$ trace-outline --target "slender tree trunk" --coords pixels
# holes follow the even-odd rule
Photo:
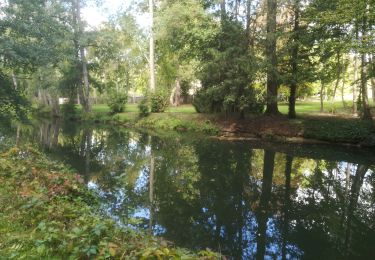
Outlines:
[[[16,147],[18,147],[20,142],[21,129],[19,125],[17,126],[16,137]]]
[[[356,115],[358,111],[357,106],[357,97],[358,99],[357,90],[357,86],[359,77],[358,76],[358,60],[357,53],[355,53],[354,58],[354,76],[353,93],[353,114]]]
[[[368,6],[366,6],[365,14],[363,14],[362,25],[362,33],[361,42],[362,46],[361,59],[361,93],[362,101],[363,113],[362,118],[366,120],[372,120],[372,117],[369,105],[367,86],[367,81],[366,60],[366,54],[364,50],[366,49],[367,33],[367,27],[368,23],[367,22]]]
[[[373,76],[371,79],[372,93],[372,99],[375,105],[375,79]]]
[[[339,84],[341,77],[342,68],[341,65],[341,53],[339,50],[337,53],[337,74],[336,81],[334,89],[333,94],[331,101],[331,112],[333,113],[335,112],[334,103],[336,95],[336,94]]]
[[[84,101],[85,99],[84,105],[84,109],[85,113],[87,113],[91,111],[90,98],[90,87],[89,83],[88,74],[87,63],[85,55],[85,51],[84,47],[80,47],[80,56],[82,64],[82,72],[84,84],[83,89]]]
[[[16,77],[14,73],[12,73],[12,77],[13,85],[15,90],[18,90],[18,85]]]
[[[251,32],[250,34],[251,18],[251,8],[252,0],[246,0],[246,29],[247,39],[249,43],[250,41],[250,36]]]
[[[176,84],[175,99],[175,106],[179,106],[180,105],[181,95],[181,84],[180,79],[177,78],[176,80]]]
[[[347,68],[346,66],[342,74],[342,82],[341,93],[341,97],[342,103],[344,108],[346,108],[345,97],[345,86],[346,78],[345,79],[346,74],[345,76]]]
[[[86,56],[85,55],[85,48],[81,45],[80,40],[83,34],[83,29],[81,17],[81,0],[73,0],[73,22],[75,27],[74,30],[75,35],[74,38],[74,44],[77,51],[80,62],[80,66],[79,70],[81,73],[78,84],[80,99],[85,113],[87,113],[91,110],[89,93],[90,95],[90,88],[88,72]],[[83,80],[83,85],[82,83]]]
[[[276,29],[277,4],[277,0],[267,0],[267,29],[266,44],[267,78],[267,105],[265,114],[272,115],[279,115],[277,96],[278,90],[278,74],[277,67],[276,44],[277,40]]]
[[[299,0],[295,0],[294,11],[294,27],[293,31],[294,35],[293,43],[294,45],[292,49],[291,58],[292,76],[293,78],[292,83],[290,86],[289,107],[289,111],[288,116],[292,119],[296,118],[296,112],[295,108],[296,98],[297,87],[298,75],[298,63],[299,41],[299,18],[300,20]]]
[[[226,17],[226,0],[220,0],[220,7],[221,17],[221,21],[224,21]]]
[[[149,60],[150,80],[150,91],[151,93],[155,92],[156,85],[155,70],[155,51],[154,32],[154,0],[149,0],[149,11],[151,23],[150,30],[150,34],[149,53]]]
[[[324,85],[323,81],[321,81],[320,96],[320,113],[323,113],[324,111]]]

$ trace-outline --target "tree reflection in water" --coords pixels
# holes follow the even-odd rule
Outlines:
[[[74,125],[66,125],[57,122],[37,125],[34,131],[24,131],[20,127],[17,132],[16,142],[36,142],[54,158],[69,164],[83,175],[87,183],[100,194],[103,211],[113,217],[119,224],[149,231],[156,235],[160,235],[180,246],[193,249],[208,248],[219,251],[233,259],[303,259],[351,259],[355,258],[370,259],[375,253],[373,245],[375,241],[374,168],[373,154],[367,151],[357,151],[353,153],[336,149],[298,146],[290,147],[267,144],[217,141],[198,137],[185,137],[177,135],[166,137],[151,136],[122,129],[113,129],[96,126],[85,127]]]

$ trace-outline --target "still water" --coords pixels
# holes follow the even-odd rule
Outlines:
[[[374,187],[375,153],[369,150],[316,146],[285,145],[254,142],[232,142],[194,136],[180,135],[157,136],[122,128],[95,126],[66,125],[60,122],[49,122],[19,130],[14,142],[37,144],[54,159],[65,162],[81,174],[89,187],[100,194],[102,210],[116,220],[119,225],[132,227],[164,238],[179,246],[195,250],[210,248],[225,255],[230,259],[372,259],[375,254],[375,198]]]

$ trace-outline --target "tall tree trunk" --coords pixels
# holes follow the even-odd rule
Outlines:
[[[90,112],[91,108],[90,101],[90,87],[89,83],[88,74],[87,63],[85,55],[85,51],[84,47],[81,46],[80,49],[80,57],[82,64],[82,73],[84,85],[83,86],[83,93],[85,102],[83,102],[84,107],[83,107],[85,112],[87,113]]]
[[[180,79],[177,78],[176,81],[176,85],[175,98],[174,96],[175,102],[175,106],[179,106],[180,105],[181,97],[181,84]]]
[[[356,115],[358,111],[357,106],[357,97],[358,99],[357,91],[358,87],[357,86],[359,78],[358,75],[358,57],[356,52],[354,55],[354,76],[353,93],[353,114]],[[358,39],[358,36],[357,37]]]
[[[342,82],[341,93],[341,97],[342,103],[344,108],[346,108],[345,97],[345,90],[346,74],[345,76],[347,68],[346,65],[342,74]]]
[[[150,91],[151,93],[155,92],[156,85],[155,70],[155,51],[154,32],[154,2],[153,0],[149,0],[149,11],[151,23],[150,30],[150,34],[149,53],[149,60],[150,80]]]
[[[73,0],[73,22],[75,27],[74,30],[74,44],[77,51],[78,58],[80,61],[80,68],[78,68],[81,73],[79,80],[78,86],[79,90],[80,100],[82,104],[84,112],[87,113],[91,110],[89,94],[90,94],[90,88],[88,72],[86,56],[85,55],[85,48],[81,45],[80,40],[83,34],[83,29],[81,17],[81,0]],[[83,80],[83,85],[82,83]]]
[[[372,99],[375,104],[375,67],[374,58],[374,54],[372,54],[369,59],[371,79],[370,78],[371,87]]]
[[[296,98],[297,85],[298,75],[298,63],[299,41],[299,25],[300,13],[299,0],[296,0],[294,6],[294,23],[293,34],[294,32],[293,39],[293,46],[291,56],[292,78],[293,76],[292,83],[290,86],[289,107],[289,111],[288,116],[292,119],[296,118],[296,112],[295,108]]]
[[[252,0],[246,0],[246,33],[248,42],[250,42],[250,36],[251,32],[250,34],[251,18],[251,8]]]
[[[367,81],[366,60],[366,56],[365,49],[366,51],[367,31],[367,22],[368,6],[365,6],[366,9],[362,19],[362,32],[361,43],[362,47],[361,56],[361,93],[362,101],[363,113],[362,118],[366,120],[372,120],[372,117],[369,105],[367,86]]]
[[[323,113],[324,111],[324,84],[322,80],[321,81],[320,96],[320,113]]]
[[[220,0],[220,7],[221,17],[221,21],[224,21],[226,17],[226,0]]]
[[[336,55],[337,61],[337,68],[336,81],[332,97],[331,102],[331,112],[333,113],[335,112],[334,103],[338,86],[339,86],[339,81],[340,83],[342,69],[341,64],[341,53],[338,49],[337,53],[337,57]]]
[[[278,74],[277,67],[276,44],[277,39],[276,28],[277,4],[277,0],[267,0],[267,25],[266,48],[267,70],[267,105],[265,114],[272,115],[279,115],[277,96],[278,90]]]
[[[18,90],[18,86],[17,79],[14,73],[12,71],[12,77],[13,85],[15,90]]]

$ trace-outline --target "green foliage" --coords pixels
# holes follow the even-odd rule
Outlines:
[[[71,102],[69,102],[62,105],[61,106],[61,113],[64,119],[74,120],[75,119],[78,117],[78,112],[75,104]]]
[[[111,113],[115,114],[116,113],[120,113],[124,111],[125,110],[125,106],[128,100],[128,96],[123,92],[117,93],[119,92],[112,92],[108,95],[107,104],[111,111]]]
[[[27,113],[27,109],[29,104],[22,93],[18,90],[15,89],[11,82],[9,78],[8,78],[0,72],[0,111],[0,118],[9,118],[16,117],[20,119],[24,119]]]
[[[135,126],[138,128],[143,128],[158,130],[164,130],[184,132],[193,132],[209,134],[214,135],[218,134],[219,130],[213,123],[208,120],[194,120],[190,118],[185,118],[187,119],[180,118],[173,116],[159,117],[161,116],[149,116],[151,117],[144,118],[138,121]]]
[[[151,95],[150,100],[151,112],[154,113],[164,113],[169,104],[168,98],[166,94],[161,91],[159,91],[152,94]]]
[[[202,68],[200,75],[202,83],[202,89],[200,89],[195,98],[194,105],[198,112],[216,112],[239,113],[243,114],[246,112],[257,113],[262,112],[264,103],[263,99],[262,92],[255,88],[254,79],[255,81],[255,73],[257,66],[255,55],[248,49],[246,35],[245,31],[240,23],[226,18],[221,24],[221,29],[210,47],[201,55]]]
[[[140,117],[147,117],[150,113],[150,111],[149,102],[147,98],[142,99],[139,103],[138,106]]]

